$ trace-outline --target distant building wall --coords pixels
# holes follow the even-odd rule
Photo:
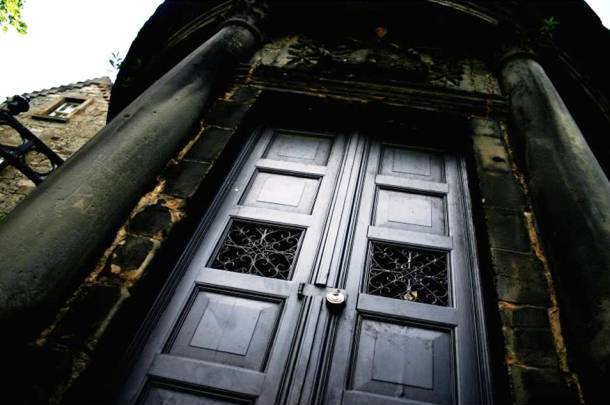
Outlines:
[[[30,99],[30,110],[18,116],[19,121],[36,135],[54,151],[65,160],[77,151],[105,125],[112,82],[107,78],[100,78],[30,93],[25,95]],[[0,171],[0,220],[15,208],[17,204],[35,188],[34,183],[10,165]],[[57,105],[64,97],[73,97],[86,100],[81,109],[68,118],[65,122],[49,120],[40,118],[50,109]],[[16,131],[6,126],[0,126],[0,143],[12,145],[20,143],[20,139]],[[45,160],[34,157],[31,162],[34,167],[45,167]]]

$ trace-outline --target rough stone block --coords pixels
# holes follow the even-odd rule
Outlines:
[[[161,232],[166,233],[173,225],[169,209],[159,204],[155,204],[146,207],[131,220],[129,224],[129,231],[133,233],[152,236]]]
[[[481,192],[485,200],[485,205],[516,210],[522,210],[525,206],[525,198],[524,193],[512,173],[501,172],[479,171],[479,179]]]
[[[176,197],[185,198],[189,198],[193,196],[208,172],[211,166],[210,164],[186,160],[183,160],[176,165],[170,166],[166,171],[163,176],[167,181],[164,191],[165,193]]]
[[[153,242],[149,239],[140,236],[128,235],[124,243],[116,248],[112,255],[111,264],[118,267],[122,271],[126,271],[138,269],[146,259],[154,247]]]
[[[185,160],[191,160],[204,162],[213,162],[222,152],[233,135],[234,131],[216,127],[207,127],[185,156]]]
[[[526,304],[538,306],[547,306],[549,301],[548,286],[542,270],[541,264],[537,258],[533,255],[492,249],[492,257],[494,268],[496,272],[496,285],[498,297],[500,300],[518,304]]]
[[[544,328],[548,328],[550,327],[547,309],[543,307],[523,306],[502,306],[500,312],[503,324],[507,326],[514,327]]]
[[[106,124],[106,115],[108,103],[104,96],[110,87],[109,83],[93,80],[87,86],[71,85],[61,86],[52,91],[30,92],[30,112],[20,114],[18,118],[21,123],[32,131],[54,151],[66,160],[77,151]],[[0,172],[0,213],[8,214],[25,196],[35,189],[33,182],[28,179],[15,169],[10,166]],[[46,111],[53,107],[61,97],[73,96],[89,98],[89,102],[76,114],[63,122],[40,120],[39,116],[46,116]],[[2,125],[0,129],[0,142],[9,145],[15,146],[21,144],[21,139],[11,127]],[[30,155],[27,161],[39,170],[50,168],[47,160],[39,156]]]
[[[504,332],[505,340],[508,351],[514,354],[520,363],[538,367],[558,367],[558,359],[553,340],[552,334],[549,328],[515,328],[505,327]]]
[[[490,243],[492,248],[504,249],[522,252],[531,252],[531,247],[529,237],[523,216],[521,211],[516,211],[486,207],[485,212],[489,233]]]
[[[473,139],[475,151],[475,155],[478,163],[483,169],[492,171],[507,172],[511,172],[511,168],[509,164],[509,158],[504,144],[502,140],[498,138],[494,138],[486,136],[474,136]]]
[[[575,404],[579,403],[576,393],[570,388],[562,377],[558,369],[520,367],[522,366],[512,365],[510,371],[515,398],[514,405],[539,404],[547,404],[551,405],[564,404]]]
[[[237,128],[251,106],[247,104],[233,101],[221,101],[223,100],[217,102],[204,119],[205,125],[213,125],[226,128]]]
[[[471,126],[474,134],[480,136],[489,136],[499,138],[503,135],[498,122],[493,120],[482,118],[475,117],[471,119]]]
[[[261,90],[255,87],[251,86],[244,85],[239,87],[233,94],[231,94],[230,100],[232,101],[250,104],[254,103],[261,93]]]
[[[113,308],[121,299],[121,292],[120,287],[116,286],[98,285],[86,286],[82,291],[80,291],[76,299],[70,303],[70,306],[64,316],[59,322],[57,328],[50,334],[49,341],[54,342],[66,347],[73,349],[86,347],[88,341],[95,333],[100,326],[113,312]]]

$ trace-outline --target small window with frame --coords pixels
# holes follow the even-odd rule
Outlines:
[[[32,115],[32,117],[36,119],[60,122],[66,122],[79,111],[83,109],[91,101],[89,99],[78,97],[68,96],[66,97],[62,97],[41,113]]]

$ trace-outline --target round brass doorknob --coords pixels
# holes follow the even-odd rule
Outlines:
[[[337,290],[338,291],[331,292],[326,295],[326,298],[327,304],[335,308],[339,308],[345,305],[346,297],[341,291]]]

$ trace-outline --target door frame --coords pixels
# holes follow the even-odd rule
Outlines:
[[[401,125],[411,120],[419,124],[426,121],[438,123],[443,122],[441,126],[452,129],[458,134],[452,138],[436,139],[432,142],[449,152],[457,152],[469,157],[471,151],[465,146],[471,146],[468,137],[470,132],[466,117],[435,112],[425,112],[407,107],[401,108],[377,105],[361,106],[344,101],[324,100],[315,97],[289,94],[277,91],[263,90],[255,105],[243,120],[245,125],[241,126],[236,147],[239,151],[234,165],[217,174],[223,177],[214,197],[203,215],[197,220],[198,224],[184,245],[173,267],[126,352],[121,368],[121,375],[126,375],[140,352],[141,344],[156,325],[201,242],[201,235],[205,233],[216,214],[233,181],[243,166],[258,136],[250,136],[262,130],[263,126],[280,126],[319,132],[327,131],[348,133],[357,130],[370,134],[372,128],[389,119],[402,118],[398,123],[381,125],[381,127],[400,132]],[[460,160],[460,172],[471,199],[464,198],[463,205],[467,220],[465,224],[470,254],[466,258],[474,270],[472,274],[474,311],[474,320],[478,341],[478,347],[476,351],[481,362],[482,384],[485,389],[484,397],[491,403],[494,384],[493,379],[485,312],[483,285],[477,250],[472,203],[477,194],[473,187],[468,185],[467,172],[468,158]],[[276,108],[277,102],[295,107],[292,113],[278,116]],[[329,120],[330,115],[335,118],[334,122]]]

